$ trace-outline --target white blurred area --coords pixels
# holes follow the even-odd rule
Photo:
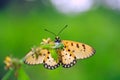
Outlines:
[[[103,0],[103,4],[104,4],[109,8],[116,10],[120,10],[120,0]]]
[[[66,14],[76,14],[90,10],[93,6],[94,5],[94,1],[92,0],[51,0],[52,4],[55,6],[58,11]]]
[[[99,6],[103,6],[103,5],[110,9],[115,10],[120,10],[120,0],[50,0],[53,5],[53,7],[54,5],[56,9],[60,12],[66,14],[79,14],[83,12],[84,12],[91,10],[94,6],[96,9],[96,5],[98,8]]]

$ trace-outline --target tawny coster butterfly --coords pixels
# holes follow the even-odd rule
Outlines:
[[[44,30],[47,31],[55,35],[56,37],[55,36],[55,41],[51,41],[51,39],[49,38],[45,40],[44,38],[42,43],[41,41],[41,43],[40,46],[36,47],[37,48],[32,48],[32,50],[25,56],[24,61],[27,64],[31,65],[40,64],[44,64],[44,67],[48,69],[52,69],[51,70],[55,69],[61,65],[65,68],[69,68],[75,65],[77,61],[77,59],[84,59],[89,57],[93,55],[94,53],[95,55],[95,50],[90,46],[86,44],[78,42],[67,40],[62,40],[57,36],[68,26],[66,25],[57,35],[54,33],[46,29]]]

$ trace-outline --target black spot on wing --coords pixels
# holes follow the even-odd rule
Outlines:
[[[44,57],[46,54],[43,54]]]
[[[49,50],[48,53],[49,54],[50,54]]]
[[[49,59],[49,57],[46,58]]]
[[[67,55],[67,54],[68,53],[64,54]]]
[[[63,47],[66,48],[66,46]]]
[[[43,60],[43,63],[45,63],[45,60]]]
[[[72,50],[72,52],[75,52],[75,50]]]
[[[85,49],[85,45],[83,44],[82,43],[83,49]]]
[[[84,50],[84,52],[86,48],[84,44],[82,44],[82,46]]]
[[[71,43],[71,46],[73,46],[73,43]]]
[[[79,44],[76,44],[76,47],[79,48]]]
[[[70,52],[70,49],[68,49],[68,52]]]

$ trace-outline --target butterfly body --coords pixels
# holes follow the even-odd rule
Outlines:
[[[26,55],[24,62],[27,64],[32,65],[37,64],[41,64],[43,63],[45,68],[53,70],[54,69],[55,69],[61,65],[65,68],[68,68],[73,66],[77,63],[77,59],[82,59],[87,58],[91,56],[95,53],[95,50],[91,47],[90,46],[83,43],[76,42],[67,40],[61,40],[59,39],[61,38],[57,37],[56,36],[55,41],[49,41],[51,40],[45,41],[43,39],[42,45],[41,43],[40,47],[34,49],[34,52],[33,50],[28,53],[28,55]],[[55,56],[56,55],[58,56]]]

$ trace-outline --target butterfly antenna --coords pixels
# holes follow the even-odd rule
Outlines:
[[[59,32],[57,35],[58,36],[64,29],[68,27],[68,25],[65,25]]]
[[[46,31],[56,36],[58,36],[56,34],[46,29],[43,29]]]

